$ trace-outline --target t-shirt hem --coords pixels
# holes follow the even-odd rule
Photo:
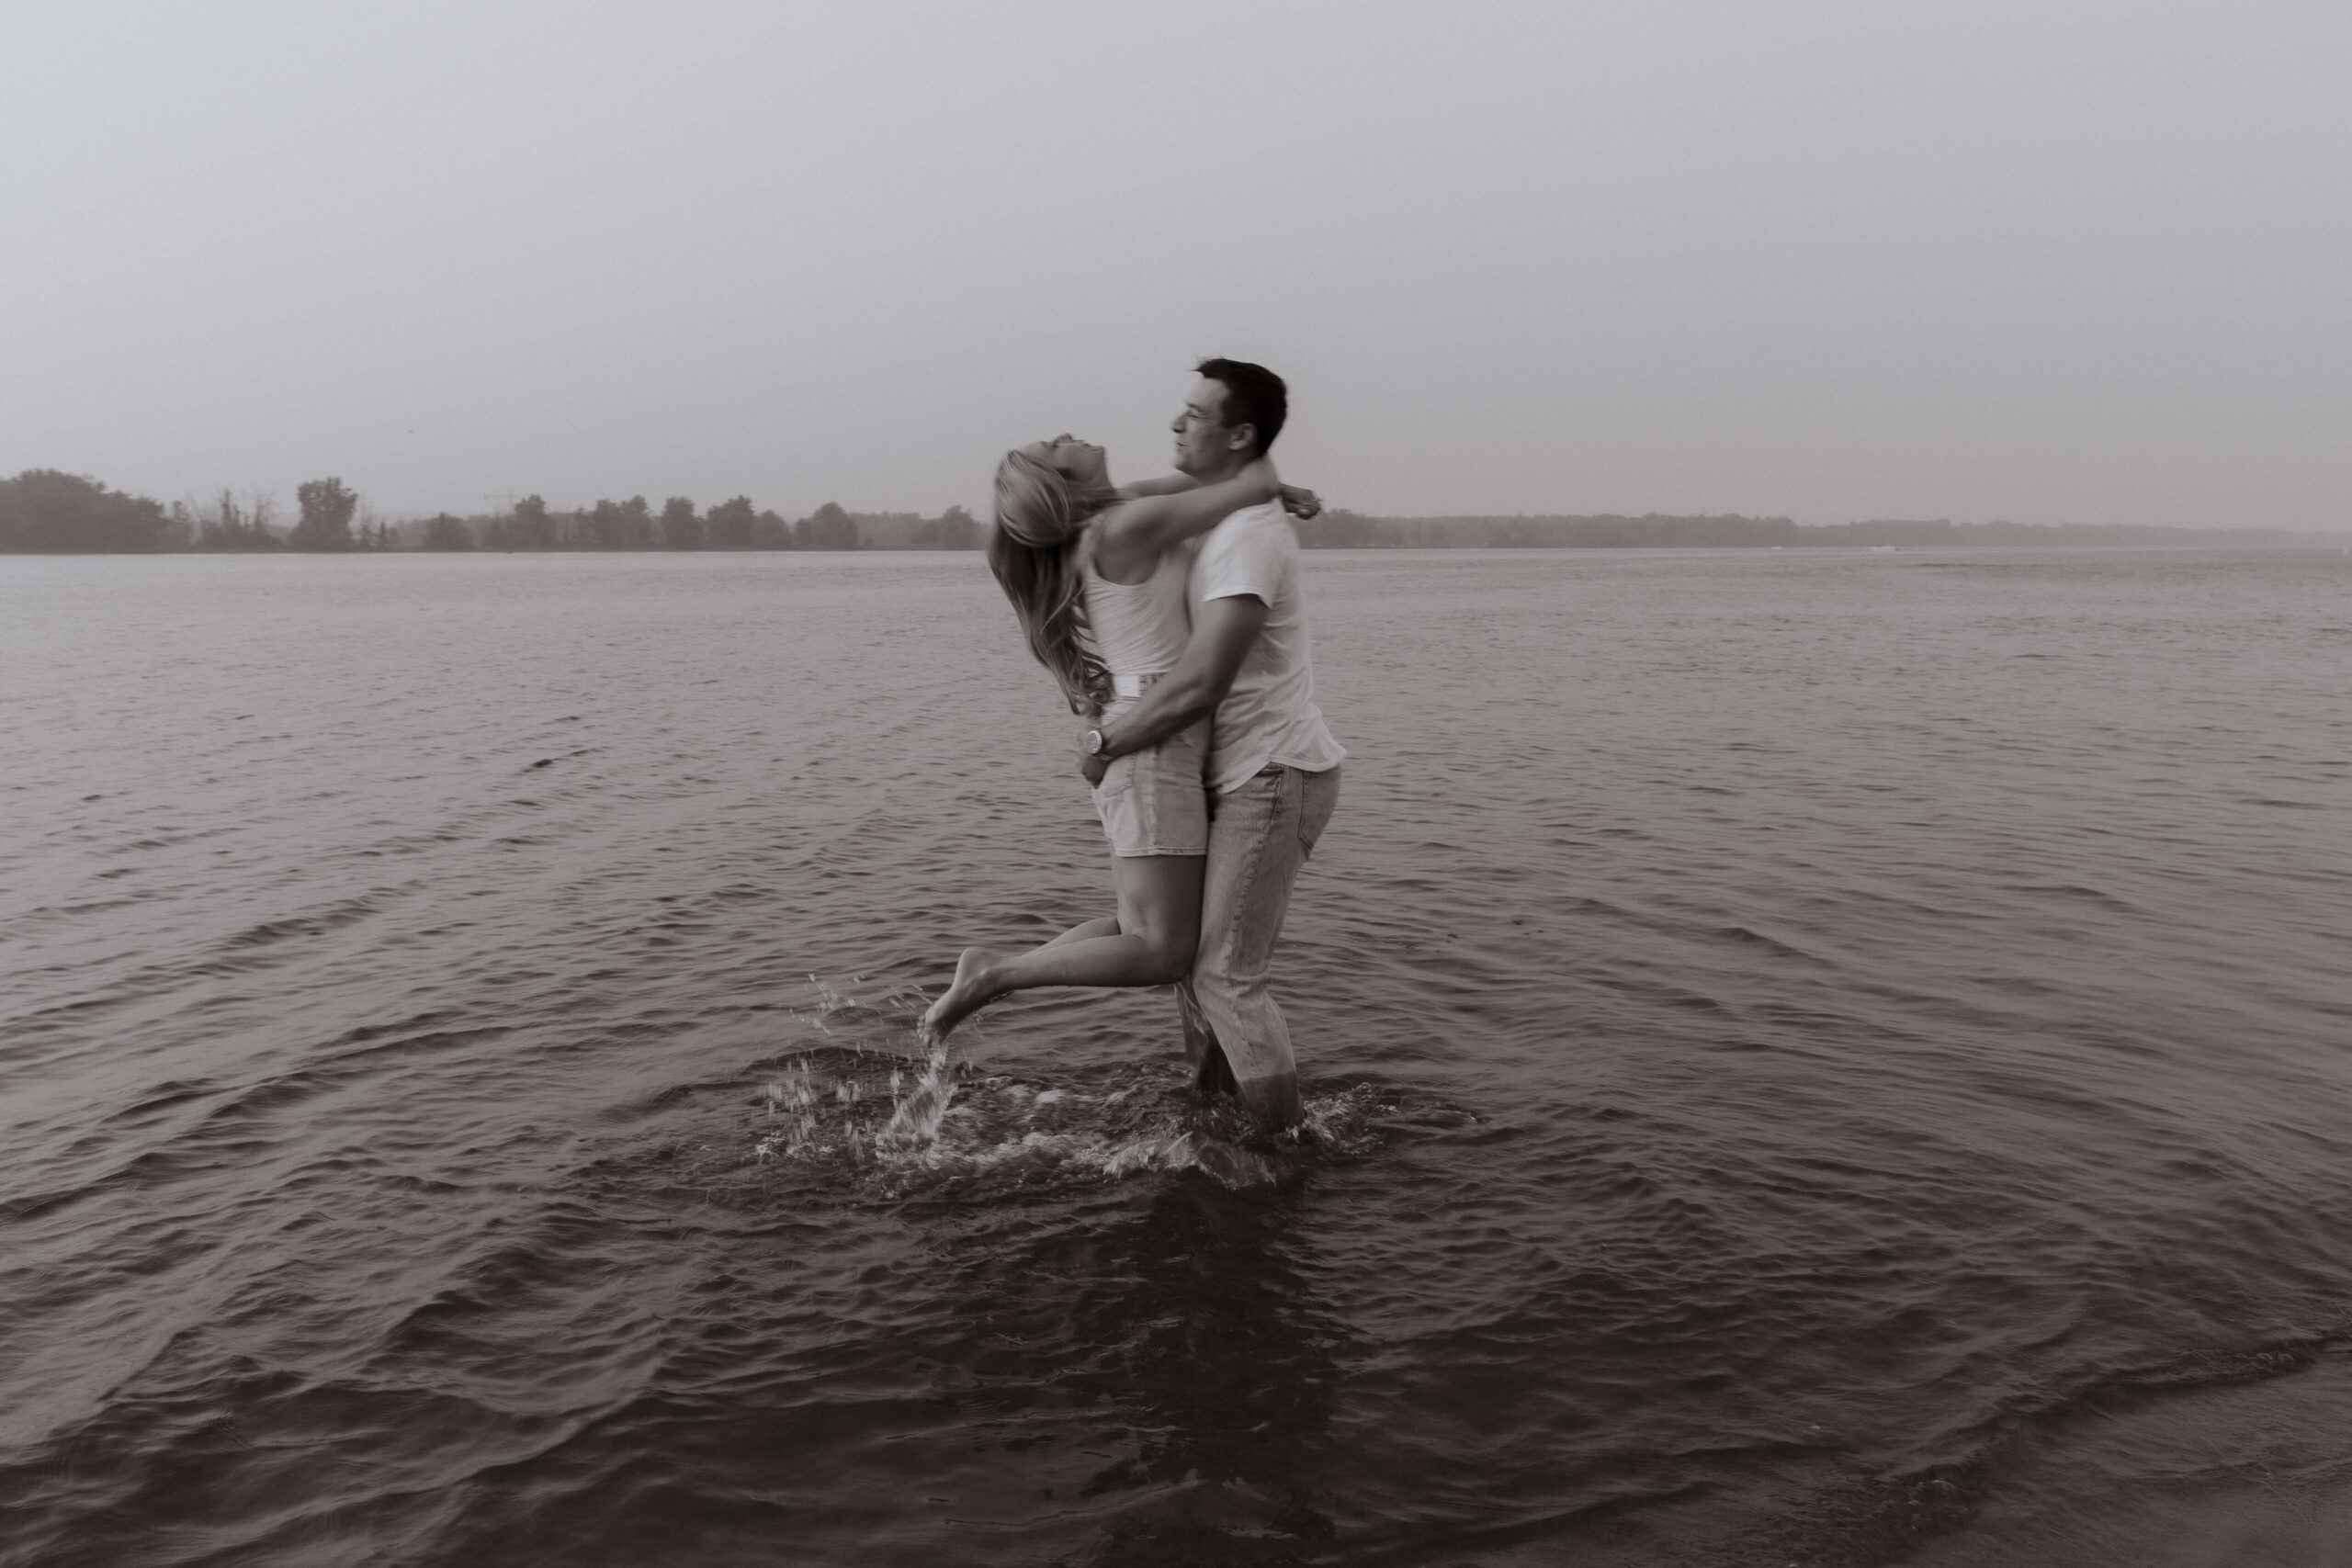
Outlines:
[[[1295,753],[1287,756],[1278,752],[1272,752],[1252,762],[1245,769],[1238,768],[1220,774],[1211,786],[1218,794],[1229,794],[1270,766],[1279,765],[1292,767],[1306,773],[1328,772],[1340,765],[1347,756],[1345,750],[1333,742],[1335,756],[1316,767]]]

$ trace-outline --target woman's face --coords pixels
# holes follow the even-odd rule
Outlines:
[[[1052,467],[1066,479],[1083,490],[1107,484],[1107,459],[1104,448],[1065,434],[1050,440],[1034,443],[1023,451]]]

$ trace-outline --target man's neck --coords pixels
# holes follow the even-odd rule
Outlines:
[[[1228,462],[1213,469],[1200,469],[1187,470],[1188,474],[1198,485],[1205,487],[1228,480],[1239,474],[1251,459],[1245,456],[1237,456]]]

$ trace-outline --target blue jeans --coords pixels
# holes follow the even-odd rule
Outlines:
[[[1270,766],[1230,792],[1210,794],[1211,817],[1200,942],[1190,979],[1176,987],[1188,1055],[1203,1089],[1229,1089],[1264,1124],[1277,1129],[1295,1125],[1304,1114],[1288,1028],[1270,989],[1269,972],[1294,883],[1337,806],[1340,769],[1311,773],[1280,764]]]

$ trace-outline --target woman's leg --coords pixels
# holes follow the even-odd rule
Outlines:
[[[1043,945],[1048,947],[1057,946],[1091,938],[1119,935],[1122,928],[1117,916],[1097,918],[1082,922],[1059,934]]]
[[[952,985],[926,1013],[922,1032],[933,1039],[944,1038],[960,1021],[990,1000],[1014,990],[1047,987],[1138,987],[1174,983],[1189,973],[1197,942],[1204,856],[1114,856],[1114,874],[1120,911],[1115,920],[1090,920],[1039,948],[1015,955],[976,947],[964,950]]]

